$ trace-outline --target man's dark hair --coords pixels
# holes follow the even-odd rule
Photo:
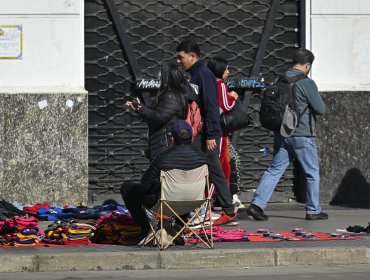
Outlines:
[[[226,60],[220,57],[211,57],[208,62],[207,65],[208,68],[212,71],[216,78],[221,79],[222,79],[224,73],[227,68],[228,64]]]
[[[298,64],[302,65],[308,63],[312,64],[315,58],[314,54],[310,51],[306,49],[302,48],[299,48],[295,53],[293,57],[293,64]]]
[[[186,41],[182,41],[178,46],[177,45],[176,52],[180,52],[183,51],[186,53],[191,53],[191,52],[195,53],[197,57],[200,57],[200,49],[198,45],[194,42],[190,40],[184,40]]]
[[[192,132],[186,129],[182,129],[177,135],[173,135],[174,140],[174,144],[177,145],[190,145],[192,142]]]

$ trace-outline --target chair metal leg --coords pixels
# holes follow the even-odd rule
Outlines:
[[[192,232],[197,238],[197,240],[199,240],[209,248],[211,248],[212,247],[197,234],[189,225],[189,223],[193,220],[194,216],[187,222],[183,221],[183,220],[172,208],[168,203],[164,202],[169,209],[184,225],[183,229],[182,230],[186,228]],[[199,213],[200,209],[197,209],[194,215],[198,215],[199,218]],[[203,229],[204,227],[204,220],[203,222]],[[173,242],[174,238],[173,238],[171,242],[169,243]],[[205,233],[205,228],[204,231]],[[168,247],[167,245],[166,248]]]
[[[150,220],[147,216],[151,232],[145,238],[143,242],[142,247],[143,247],[149,244],[154,238],[156,241],[158,245],[159,243],[159,239],[156,234],[156,231],[158,227],[158,221],[156,217],[154,216],[154,212],[149,210],[153,215],[153,218],[151,219]],[[155,212],[158,213],[160,209],[158,208],[159,209]]]
[[[163,236],[163,201],[161,204],[160,219],[160,249],[162,250],[164,249],[163,242],[164,237]]]

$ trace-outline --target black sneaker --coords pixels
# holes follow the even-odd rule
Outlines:
[[[252,204],[250,204],[250,205],[246,210],[246,211],[248,215],[253,217],[255,220],[264,221],[268,220],[268,217],[261,208],[256,205]]]
[[[324,220],[328,219],[328,214],[326,213],[320,212],[322,213],[314,214],[306,214],[306,220]]]
[[[176,224],[173,224],[169,233],[173,236],[175,235],[181,230],[182,226],[181,225],[174,223]],[[185,245],[185,241],[183,237],[181,236],[182,234],[181,232],[181,234],[177,236],[173,242],[176,245]]]

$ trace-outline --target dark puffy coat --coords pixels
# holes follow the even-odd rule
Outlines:
[[[191,145],[175,145],[163,153],[162,153],[152,161],[148,168],[143,175],[141,179],[141,189],[143,193],[148,194],[160,193],[160,171],[163,170],[177,169],[184,170],[190,170],[201,166],[208,163],[208,159],[206,154],[199,149],[195,148]]]
[[[181,94],[170,91],[161,94],[158,99],[157,105],[152,108],[144,106],[138,111],[139,114],[144,121],[148,123],[149,130],[148,135],[148,148],[146,152],[148,158],[151,160],[158,154],[172,146],[171,132],[171,128],[174,122],[179,119],[185,119],[187,112],[187,103],[185,98],[181,98]]]

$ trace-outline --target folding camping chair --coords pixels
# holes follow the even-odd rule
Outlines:
[[[206,210],[204,216],[207,217],[207,212],[211,218],[211,195],[209,189],[209,179],[208,166],[204,165],[198,168],[190,170],[184,170],[174,169],[167,171],[161,171],[160,179],[161,183],[161,194],[160,199],[155,206],[151,208],[151,211],[160,215],[154,215],[150,223],[151,233],[144,241],[143,247],[155,239],[157,244],[162,251],[168,248],[183,231],[187,230],[192,237],[196,239],[211,249],[213,248],[213,242],[212,221],[210,224],[210,229],[206,234],[205,218],[200,217],[200,211],[203,206]],[[181,222],[182,226],[173,237],[164,244],[165,233],[163,219],[163,215],[175,217]],[[198,231],[193,230],[190,225],[196,217],[200,222],[201,229]],[[186,223],[180,216],[191,212],[194,211],[194,213]],[[160,234],[155,234],[159,231]]]

